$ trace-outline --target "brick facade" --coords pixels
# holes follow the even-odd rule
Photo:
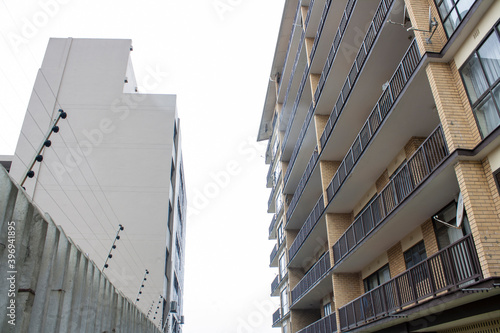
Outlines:
[[[500,275],[500,253],[499,249],[500,239],[500,221],[491,195],[489,183],[484,171],[483,163],[476,161],[459,161],[455,166],[455,170],[464,202],[464,206],[468,216],[469,222],[476,247],[484,278]]]
[[[426,69],[427,74],[444,134],[448,145],[449,151],[452,152],[458,148],[462,148],[473,149],[478,143],[478,131],[477,127],[466,114],[459,90],[457,86],[462,84],[456,81],[456,74],[454,75],[450,66],[445,63],[430,63]]]
[[[389,262],[389,266],[391,277],[398,275],[406,270],[406,267],[403,254],[402,247],[400,242],[397,243],[397,244],[392,247],[387,251]]]

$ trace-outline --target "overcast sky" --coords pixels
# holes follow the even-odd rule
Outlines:
[[[273,242],[266,239],[272,215],[266,213],[270,190],[265,188],[267,169],[263,157],[266,143],[257,144],[256,138],[264,101],[284,0],[207,0],[173,1],[145,0],[141,1],[117,0],[100,1],[54,0],[0,0],[0,155],[13,154],[35,78],[50,37],[99,38],[132,38],[134,48],[132,59],[140,92],[177,94],[181,128],[189,214],[187,232],[184,333],[253,333],[277,332],[271,328],[272,314],[278,307],[278,298],[269,298],[271,282],[278,271],[268,267]],[[156,78],[154,86],[146,79],[152,76]]]

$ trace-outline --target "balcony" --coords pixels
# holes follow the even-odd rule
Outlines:
[[[270,224],[269,229],[269,239],[276,239],[277,235],[276,228],[277,217],[276,214],[273,214],[273,217]]]
[[[322,195],[317,202],[314,208],[299,231],[296,237],[290,247],[289,252],[289,263],[294,258],[298,251],[318,222],[324,210],[324,201]]]
[[[305,275],[299,282],[291,292],[291,304],[292,306],[304,295],[320,281],[325,277],[330,270],[331,267],[329,251],[328,251],[322,255],[322,256],[309,270]]]
[[[281,320],[281,308],[278,308],[273,314],[273,327],[277,327]]]
[[[270,257],[270,266],[273,267],[277,267],[278,264],[277,261],[278,246],[276,243],[272,250]]]
[[[324,114],[328,111],[318,112],[317,111],[309,92],[303,103],[306,108],[308,103],[311,103],[305,119],[303,115],[298,119],[294,119],[296,112],[296,108],[300,101],[305,82],[310,73],[321,73],[321,77],[315,92],[314,99],[317,103],[319,99],[329,73],[335,63],[335,75],[330,77],[330,83],[334,82],[340,82],[336,88],[331,85],[328,86],[328,95],[332,95],[336,93],[341,86],[341,82],[336,78],[345,76],[350,65],[350,62],[346,63],[348,57],[337,57],[337,53],[341,49],[341,45],[345,35],[346,41],[351,41],[356,37],[352,35],[356,29],[348,29],[347,26],[351,21],[351,15],[355,17],[352,18],[357,23],[357,27],[361,26],[365,26],[371,17],[372,2],[364,2],[356,5],[357,0],[349,0],[346,5],[345,10],[340,13],[341,17],[334,11],[329,11],[330,7],[330,1],[326,2],[311,53],[312,59],[319,42],[322,30],[326,21],[328,26],[333,25],[325,30],[332,30],[332,33],[335,37],[332,42],[327,32],[327,37],[322,38],[322,45],[328,44],[329,53],[321,59],[317,59],[314,61],[320,65],[310,69],[306,66],[301,84],[297,95],[297,99],[293,109],[292,116],[288,123],[283,146],[283,157],[287,158],[289,154],[286,154],[288,137],[293,124],[293,137],[295,138],[300,127],[300,132],[296,140],[291,140],[294,145],[290,159],[289,166],[284,178],[285,187],[287,184],[293,169],[303,170],[305,157],[310,155],[314,145],[311,148],[311,143],[315,141],[314,131],[309,130],[312,117],[313,114]],[[383,17],[388,10],[382,1],[381,5],[383,10],[378,10],[376,15]],[[291,183],[291,188],[295,188],[296,180]],[[336,36],[332,29],[334,26],[337,30]],[[355,16],[355,4],[358,9]],[[327,108],[331,112],[331,104]],[[310,149],[303,149],[305,145]],[[336,4],[340,6],[343,4]]]
[[[325,317],[324,317],[310,325],[298,331],[297,333],[333,333],[337,332],[337,331],[336,315],[334,311],[333,313]]]
[[[377,228],[392,211],[396,208],[414,191],[420,186],[424,181],[439,165],[449,154],[441,127],[439,126],[426,140],[401,168],[391,181],[350,226],[333,246],[334,260],[334,266],[338,263],[362,242],[371,232]]]
[[[472,237],[468,235],[394,278],[347,304],[339,309],[340,324],[342,330],[348,330],[391,315],[415,306],[424,301],[429,300],[443,293],[451,293],[474,281],[482,279],[481,269]]]
[[[273,281],[271,285],[271,295],[273,296],[276,290],[277,290],[280,283],[279,279],[279,275],[277,275]]]

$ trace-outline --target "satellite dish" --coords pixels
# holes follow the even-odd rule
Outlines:
[[[459,228],[461,227],[463,221],[464,213],[464,205],[463,198],[461,193],[460,191],[457,202],[456,221],[456,227]]]
[[[457,229],[460,229],[463,221],[464,213],[464,207],[463,198],[461,194],[460,192],[457,200],[457,204],[456,217],[454,223],[449,223],[445,221],[440,220],[437,215],[433,216],[433,220],[434,220],[443,224],[449,227]]]

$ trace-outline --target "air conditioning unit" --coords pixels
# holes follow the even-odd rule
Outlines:
[[[171,301],[170,306],[170,312],[172,313],[176,313],[177,311],[177,301]]]

